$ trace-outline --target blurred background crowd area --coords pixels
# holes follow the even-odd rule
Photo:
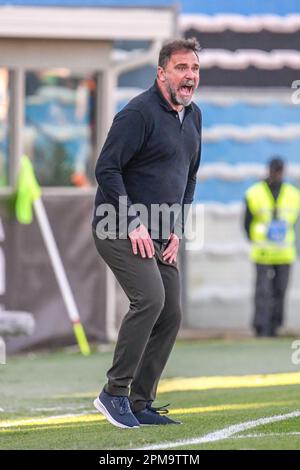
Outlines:
[[[92,1],[1,1],[0,5],[73,6],[104,6],[175,7],[177,12],[176,23],[177,34],[186,37],[197,37],[202,47],[201,60],[201,82],[195,101],[202,108],[204,132],[202,171],[198,176],[204,180],[197,187],[196,200],[226,203],[241,200],[245,190],[261,172],[266,162],[275,154],[281,155],[292,165],[297,165],[300,136],[298,125],[299,121],[299,108],[292,100],[292,83],[299,78],[296,73],[300,66],[300,31],[299,6],[296,1],[254,1],[244,2],[220,0],[214,2],[183,0],[178,4],[169,0],[151,1],[144,0]],[[50,68],[36,71],[26,70],[24,147],[30,150],[40,183],[44,186],[84,186],[95,183],[93,173],[94,158],[93,151],[95,139],[95,91],[98,83],[92,73]],[[149,87],[154,82],[156,69],[154,64],[134,68],[118,75],[115,103],[115,111],[120,110],[132,97]],[[9,70],[2,66],[0,70],[0,148],[1,186],[7,185],[9,150]],[[137,51],[148,50],[151,41],[114,40],[112,55],[115,59],[128,56]],[[298,177],[298,167],[289,176]],[[231,170],[236,170],[233,176]]]

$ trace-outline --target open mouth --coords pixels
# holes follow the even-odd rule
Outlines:
[[[184,85],[180,87],[180,90],[181,94],[188,97],[189,95],[190,97],[193,92],[194,87],[191,85]]]

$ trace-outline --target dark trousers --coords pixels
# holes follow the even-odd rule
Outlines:
[[[270,265],[256,264],[256,277],[255,300],[255,309],[253,325],[258,336],[276,336],[277,329],[282,325],[284,316],[284,307],[285,295],[288,284],[290,269],[290,264],[276,265]]]
[[[129,396],[132,410],[136,411],[145,408],[147,402],[155,400],[158,383],[175,341],[180,325],[182,315],[180,293],[180,281],[177,263],[170,264],[162,259],[162,253],[165,248],[160,242],[154,240],[155,252],[155,257],[143,259],[140,254],[133,255],[130,239],[106,239],[102,240],[93,232],[97,250],[103,259],[113,272],[127,296],[130,302],[129,310],[124,317],[120,328],[114,354],[112,367],[107,372],[108,381],[105,387],[106,392],[114,395]]]

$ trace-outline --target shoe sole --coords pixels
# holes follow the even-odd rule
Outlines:
[[[119,428],[124,428],[131,429],[138,428],[141,426],[126,426],[125,424],[121,423],[120,423],[113,418],[104,405],[99,399],[100,398],[96,398],[93,403],[95,407],[100,413],[104,415],[109,422],[113,425]]]
[[[179,423],[166,423],[162,424],[164,423],[154,424],[155,423],[151,424],[141,424],[141,422],[139,426],[141,427],[142,425],[142,427],[147,426],[164,426],[178,424],[182,424],[181,422]]]

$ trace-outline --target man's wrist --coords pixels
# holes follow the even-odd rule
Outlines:
[[[181,240],[181,236],[180,238],[176,233],[172,232],[171,231],[170,238],[170,239],[174,239],[179,241],[179,244]]]

